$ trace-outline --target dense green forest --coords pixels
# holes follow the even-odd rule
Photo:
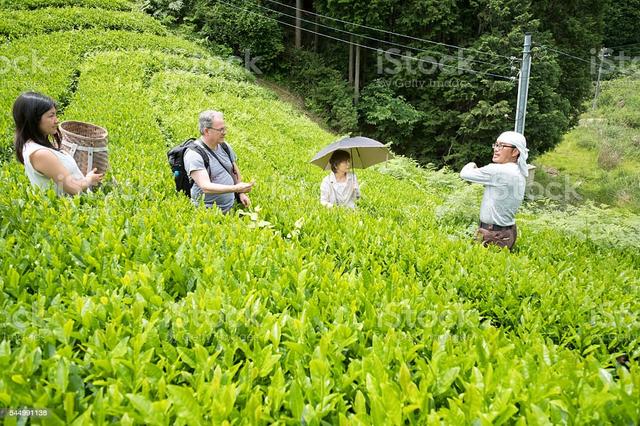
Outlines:
[[[574,125],[592,93],[600,62],[598,54],[602,46],[622,46],[615,52],[624,54],[626,45],[640,42],[635,26],[640,13],[639,0],[629,0],[621,2],[582,0],[562,2],[497,0],[435,1],[361,1],[306,0],[299,2],[301,35],[300,48],[296,49],[296,0],[147,0],[146,10],[170,24],[184,27],[211,43],[227,46],[253,71],[287,85],[305,98],[305,104],[336,131],[366,134],[392,144],[396,152],[411,156],[424,164],[459,166],[469,160],[487,161],[489,153],[486,147],[499,132],[513,127],[524,34],[529,31],[533,37],[532,68],[526,124],[526,135],[534,155],[547,151],[559,143],[563,134]],[[605,79],[624,65],[607,58]]]

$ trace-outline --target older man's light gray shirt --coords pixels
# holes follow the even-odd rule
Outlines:
[[[223,148],[219,145],[213,150],[217,156],[223,163],[222,165],[207,149],[203,147],[203,142],[199,140],[195,142],[204,148],[207,153],[210,166],[210,178],[212,183],[227,185],[235,185],[233,179],[227,170],[232,168],[232,163],[237,161],[236,154],[229,145],[231,159],[227,154]],[[198,205],[204,194],[204,205],[211,208],[215,203],[225,214],[233,207],[235,196],[233,192],[218,194],[205,194],[199,186],[194,182],[191,191],[191,198],[194,204]],[[191,171],[201,170],[205,170],[205,164],[200,154],[196,151],[189,149],[184,156],[184,164],[187,175],[191,176]]]
[[[523,200],[525,191],[526,179],[520,172],[517,163],[509,163],[501,164],[493,163],[481,168],[476,168],[474,163],[468,163],[460,173],[461,178],[470,182],[483,184],[485,189],[480,209],[480,220],[485,223],[501,226],[509,226],[515,224],[515,215]]]

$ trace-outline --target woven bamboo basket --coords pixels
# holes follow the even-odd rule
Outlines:
[[[59,127],[62,137],[62,149],[73,156],[81,171],[85,175],[94,168],[98,168],[97,173],[104,173],[109,169],[109,164],[107,146],[108,140],[107,138],[108,134],[107,130],[101,127],[88,123],[76,121],[64,121]]]

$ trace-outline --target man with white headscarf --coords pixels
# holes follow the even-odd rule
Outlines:
[[[472,162],[463,167],[460,173],[461,178],[470,182],[484,185],[485,189],[480,209],[480,226],[478,230],[478,237],[485,246],[491,244],[511,249],[515,243],[517,236],[517,230],[515,222],[515,215],[523,200],[525,191],[526,179],[528,175],[526,139],[521,133],[509,131],[501,134],[493,145],[493,163],[483,167],[479,168]]]

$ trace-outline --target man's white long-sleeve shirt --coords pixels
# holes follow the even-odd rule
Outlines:
[[[523,200],[525,191],[526,181],[524,177],[520,172],[517,163],[507,163],[503,164],[493,163],[478,169],[474,163],[469,163],[460,171],[460,177],[467,181],[484,185],[485,189],[480,209],[480,221],[486,223],[501,226],[509,226],[515,224],[515,215]]]

